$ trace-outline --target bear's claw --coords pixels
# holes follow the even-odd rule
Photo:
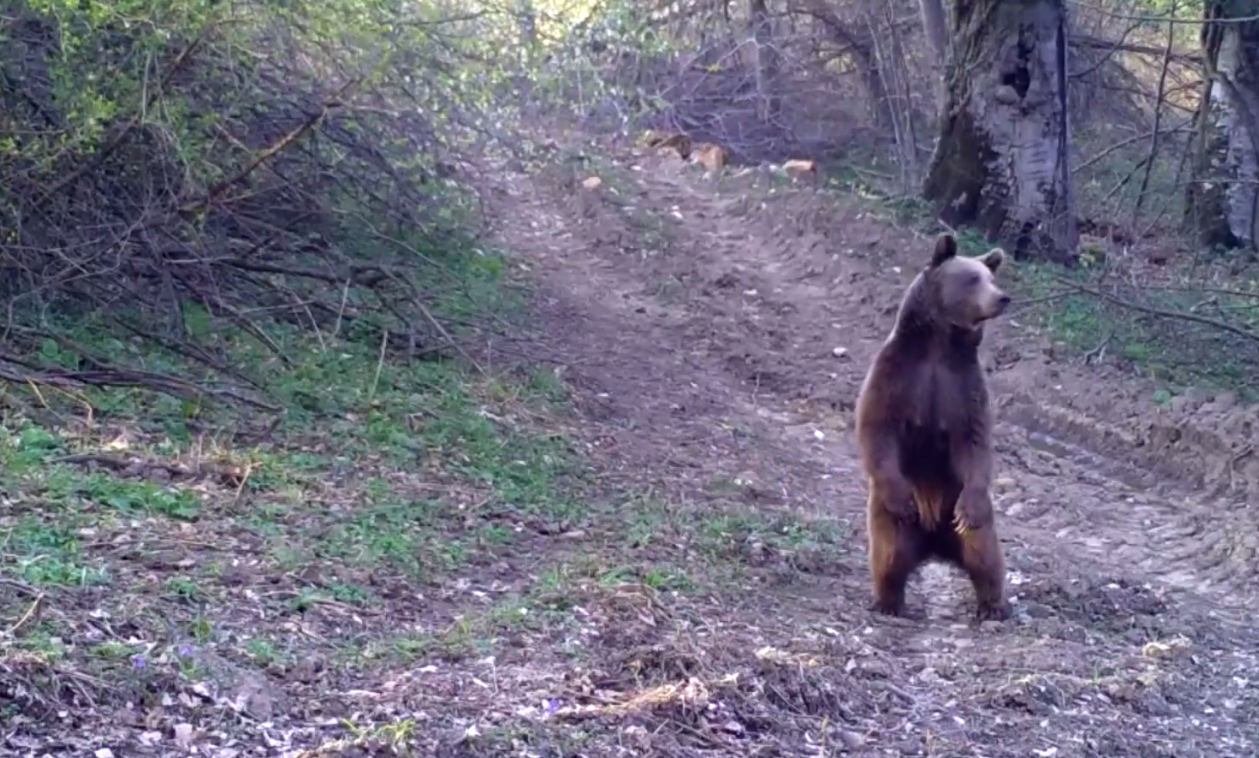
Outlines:
[[[885,615],[896,617],[904,616],[904,602],[895,600],[883,598],[876,598],[869,604],[868,609],[873,612]]]
[[[976,610],[976,620],[981,623],[985,621],[1004,621],[1009,619],[1012,614],[1011,608],[1008,602],[1004,601],[981,602]]]

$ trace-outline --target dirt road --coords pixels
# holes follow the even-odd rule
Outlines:
[[[853,681],[885,694],[880,708],[851,717],[883,735],[846,744],[839,752],[865,755],[1254,756],[1259,710],[1259,634],[1252,620],[1258,607],[1259,525],[1246,499],[1259,490],[1256,414],[1225,396],[1190,397],[1163,408],[1148,401],[1151,388],[1116,375],[1059,362],[1016,313],[988,333],[986,352],[999,421],[997,503],[1017,619],[972,630],[969,585],[943,567],[929,567],[910,588],[911,620],[877,619],[865,611],[864,495],[850,433],[855,394],[871,356],[890,329],[900,294],[930,250],[931,238],[891,224],[874,206],[753,171],[713,180],[674,158],[592,150],[596,162],[539,178],[515,177],[502,233],[549,293],[543,317],[566,376],[627,477],[663,481],[680,493],[701,493],[716,480],[737,482],[743,500],[760,509],[798,509],[838,522],[851,531],[851,549],[835,565],[816,567],[808,581],[768,589],[739,612],[779,615],[807,635],[848,628],[878,655],[879,670]],[[579,184],[586,175],[600,175],[604,185],[591,192]]]

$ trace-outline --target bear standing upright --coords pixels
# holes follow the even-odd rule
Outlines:
[[[930,264],[914,278],[903,297],[893,330],[876,355],[862,385],[856,410],[856,437],[869,489],[867,512],[870,568],[874,594],[873,610],[894,616],[903,614],[907,581],[925,560],[941,560],[965,570],[976,592],[978,620],[1008,619],[1010,609],[1005,594],[1004,562],[996,531],[990,489],[993,472],[992,419],[986,382],[978,357],[985,322],[1001,315],[1011,301],[993,279],[1005,258],[999,247],[978,258],[958,257],[956,239],[950,234],[939,235]]]

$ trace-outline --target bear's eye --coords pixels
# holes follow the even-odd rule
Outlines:
[[[974,272],[968,275],[967,281],[967,285],[974,286],[979,284],[981,280],[980,273]]]

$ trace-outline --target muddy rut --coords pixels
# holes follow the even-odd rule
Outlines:
[[[596,169],[512,180],[507,240],[538,273],[546,297],[545,315],[567,373],[627,468],[659,470],[683,485],[724,477],[743,483],[756,508],[795,508],[850,524],[854,552],[811,585],[790,587],[779,600],[803,622],[870,624],[913,670],[930,669],[933,650],[969,650],[972,669],[997,681],[1039,670],[1082,680],[1099,666],[1098,650],[1122,651],[1132,639],[1193,639],[1196,651],[1175,671],[1182,703],[1164,683],[1165,704],[1145,715],[1169,719],[1157,734],[1123,736],[1139,754],[1244,755],[1253,750],[1254,685],[1259,637],[1252,620],[1259,605],[1259,509],[1246,503],[1259,491],[1259,475],[1250,446],[1259,442],[1254,413],[1226,396],[1192,397],[1169,409],[1148,404],[1148,386],[1053,360],[1044,340],[1014,314],[989,331],[985,351],[999,424],[996,499],[1017,618],[1000,629],[969,630],[970,590],[962,578],[942,567],[929,566],[909,588],[917,619],[875,620],[865,614],[864,490],[851,437],[853,402],[868,362],[890,328],[901,293],[931,248],[931,238],[895,226],[865,204],[807,187],[789,186],[756,169],[712,179],[676,160],[626,151]],[[1118,742],[1092,745],[1084,738],[1072,755],[1123,754]],[[605,184],[593,192],[579,185],[586,174],[601,174]]]

